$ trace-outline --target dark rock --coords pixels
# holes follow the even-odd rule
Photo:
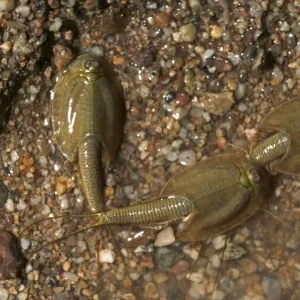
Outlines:
[[[22,278],[24,270],[26,263],[25,259],[20,251],[18,239],[12,234],[10,232],[1,230],[0,233],[0,280],[13,279],[18,278]]]
[[[5,205],[7,200],[9,190],[8,189],[4,183],[0,180],[0,208],[4,208]]]
[[[155,257],[157,265],[161,267],[166,268],[170,267],[177,263],[179,260],[183,259],[184,255],[180,249],[176,247],[170,246],[169,247],[165,247],[157,248],[157,250],[155,254]]]

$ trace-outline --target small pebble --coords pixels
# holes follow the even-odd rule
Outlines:
[[[162,12],[160,12],[156,14],[155,13],[154,18],[155,22],[158,28],[162,29],[168,27],[170,23],[170,17],[166,14]]]
[[[169,278],[169,276],[167,274],[163,273],[157,273],[153,275],[153,277],[154,281],[158,284],[160,284],[168,280]]]
[[[139,279],[140,275],[141,274],[135,273],[130,273],[129,275],[131,279],[135,281]]]
[[[213,247],[214,245],[215,250],[219,250],[223,248],[224,248],[226,240],[226,236],[224,235],[221,235],[214,237],[212,241]]]
[[[19,156],[17,152],[13,150],[12,152],[11,150],[11,154],[10,154],[12,162],[17,162],[15,161],[19,160],[20,157]]]
[[[183,106],[187,105],[190,101],[190,96],[183,92],[177,92],[176,95],[176,105]]]
[[[30,241],[24,238],[21,238],[21,246],[23,250],[27,250],[28,249],[30,245]]]
[[[223,115],[229,111],[233,103],[234,103],[233,94],[232,92],[211,93],[205,92],[201,98],[201,105],[203,109],[210,113],[218,115]]]
[[[66,273],[67,272],[69,271],[71,267],[71,263],[69,261],[65,261],[63,265],[63,269]]]
[[[14,8],[15,4],[15,0],[0,0],[0,11],[8,11]]]
[[[173,228],[169,226],[158,233],[154,244],[157,247],[163,247],[171,244],[175,242],[175,238]]]
[[[200,8],[201,6],[200,0],[189,0],[189,4],[190,8],[195,9],[196,8]]]
[[[179,31],[181,39],[185,42],[191,42],[195,41],[197,33],[197,32],[196,28],[194,24],[190,23],[182,26]]]
[[[138,89],[138,91],[139,95],[143,98],[147,98],[149,96],[150,92],[149,88],[148,87],[144,85],[140,85]]]
[[[281,286],[278,280],[276,279],[271,278],[267,277],[263,277],[262,285],[265,293],[270,300],[280,300],[281,298]]]
[[[6,207],[7,211],[12,212],[14,211],[14,204],[12,200],[13,199],[8,198],[6,203]]]
[[[24,18],[25,17],[29,16],[30,12],[30,6],[26,5],[22,5],[18,7],[15,10],[16,12],[21,14]]]
[[[144,288],[146,296],[150,298],[155,296],[157,294],[157,290],[156,285],[152,282],[148,282],[145,284],[145,288]]]
[[[39,277],[39,272],[38,270],[34,270],[30,272],[27,274],[27,279],[33,281],[31,280],[35,281],[38,281]]]
[[[177,275],[182,274],[188,271],[189,269],[189,263],[187,261],[183,260],[182,260],[178,262],[172,267],[172,269],[173,273]]]
[[[231,279],[235,280],[239,278],[240,274],[240,270],[236,268],[232,268],[228,270],[227,271],[227,276]]]
[[[217,25],[212,25],[210,31],[210,36],[214,39],[218,39],[223,35],[223,31],[222,27],[221,27]]]
[[[271,83],[273,86],[277,85],[282,82],[282,81],[284,78],[283,74],[279,67],[277,66],[273,69]]]
[[[1,287],[0,288],[0,299],[5,300],[7,300],[9,295],[8,291],[5,289]]]
[[[243,265],[245,269],[245,272],[249,274],[254,273],[255,273],[258,267],[258,265],[253,261],[249,259],[244,259],[243,261]]]
[[[188,274],[187,273],[186,278],[194,282],[195,282],[199,283],[203,281],[204,277],[202,273],[198,272],[192,272],[194,273]]]
[[[204,61],[208,59],[213,56],[213,55],[215,51],[212,49],[208,49],[202,54],[202,58]]]
[[[77,275],[71,272],[63,272],[62,275],[63,279],[66,280],[73,282],[77,282],[79,278]]]
[[[60,71],[64,69],[71,61],[73,58],[73,54],[70,48],[60,44],[56,45],[55,45],[53,49],[54,57],[54,63],[58,70]]]
[[[24,292],[22,292],[17,295],[17,300],[27,300],[28,294]]]
[[[213,300],[220,300],[224,299],[225,295],[226,297],[225,293],[219,290],[214,290],[211,298]]]
[[[60,18],[56,18],[55,17],[54,22],[49,28],[49,30],[55,32],[59,31],[60,28],[62,24],[62,20]]]
[[[225,250],[224,255],[224,260],[230,260],[237,259],[241,257],[248,252],[244,249],[244,248],[237,244],[233,243],[228,243],[228,244]]]
[[[178,159],[181,164],[185,166],[189,166],[195,164],[196,160],[196,156],[194,151],[192,150],[185,150],[179,155]]]
[[[102,263],[114,263],[115,259],[116,259],[116,255],[112,250],[108,249],[103,249],[99,251],[99,262]]]
[[[200,300],[205,299],[206,293],[206,286],[205,284],[193,282],[191,286],[188,291],[188,295],[194,299],[196,300]]]
[[[188,110],[184,107],[178,107],[173,111],[172,116],[175,120],[180,120],[182,119],[188,114]]]

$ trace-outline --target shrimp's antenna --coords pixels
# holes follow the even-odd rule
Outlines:
[[[222,252],[221,261],[220,267],[219,267],[216,278],[215,279],[212,291],[209,299],[212,300],[213,294],[215,290],[217,283],[220,273],[222,264],[224,261],[225,252],[226,250],[229,238],[229,234],[226,234],[224,249]]]
[[[199,253],[198,251],[198,256],[195,262],[196,263],[194,263],[188,278],[190,280],[191,277],[193,272],[194,272],[194,271],[199,260],[201,255],[203,252],[205,247],[208,240],[207,238],[206,240],[204,240],[202,245],[201,246]]]
[[[40,223],[48,220],[57,219],[65,218],[70,217],[84,217],[91,216],[99,214],[99,212],[90,212],[92,213],[78,214],[66,214],[50,217],[45,218],[35,221],[29,225],[24,228],[20,233],[19,236],[22,236],[24,232],[28,230],[32,227]]]
[[[99,223],[95,224],[89,226],[86,226],[80,229],[70,233],[71,234],[64,235],[63,237],[55,239],[51,241],[46,243],[37,249],[30,255],[29,259],[31,259],[33,256],[35,254],[41,250],[45,247],[57,242],[61,241],[66,238],[70,236],[72,236],[84,231],[90,229],[102,226],[106,224]]]
[[[244,149],[243,148],[233,144],[229,143],[226,145],[233,147],[231,148],[235,148],[243,152],[247,155],[248,155],[248,152]]]
[[[291,225],[286,222],[282,220],[277,216],[270,211],[262,207],[260,209],[266,212],[270,215],[276,220],[288,227],[292,229],[294,229]]]

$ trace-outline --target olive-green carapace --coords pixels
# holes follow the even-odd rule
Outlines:
[[[122,137],[125,111],[123,91],[117,75],[114,71],[112,66],[104,59],[91,54],[84,54],[75,59],[57,78],[53,92],[51,93],[52,107],[52,120],[54,136],[58,146],[63,155],[71,162],[78,161],[79,165],[82,188],[92,211],[103,210],[104,205],[102,192],[105,172],[116,154]]]

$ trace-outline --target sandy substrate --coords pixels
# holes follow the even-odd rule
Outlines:
[[[229,143],[248,150],[246,136],[272,108],[299,95],[300,47],[299,1],[208,1],[193,0],[185,1],[65,1],[21,0],[19,7],[12,1],[0,1],[5,6],[1,14],[0,64],[1,112],[8,106],[12,108],[11,116],[0,139],[0,178],[10,190],[2,212],[1,225],[18,236],[24,227],[43,217],[87,212],[76,165],[68,165],[53,140],[49,93],[55,82],[55,76],[78,54],[90,52],[106,57],[114,64],[124,88],[126,103],[126,121],[123,140],[118,155],[107,176],[105,192],[107,208],[120,207],[156,196],[164,184],[174,173],[208,156],[230,150]],[[110,299],[209,299],[220,264],[220,257],[224,244],[224,235],[208,241],[195,265],[202,243],[174,243],[161,247],[156,247],[167,240],[172,241],[172,230],[168,227],[158,238],[155,230],[117,226],[112,228],[117,245],[105,228],[89,230],[47,246],[32,256],[27,263],[24,279],[0,281],[0,299]],[[274,300],[285,299],[300,299],[299,215],[299,177],[275,174],[272,184],[272,197],[266,201],[264,207],[280,218],[282,223],[262,210],[229,234],[230,251],[225,252],[232,258],[223,263],[212,299]],[[43,243],[63,236],[88,223],[88,219],[74,216],[70,219],[46,221],[26,232],[21,240],[22,251],[27,258]]]

